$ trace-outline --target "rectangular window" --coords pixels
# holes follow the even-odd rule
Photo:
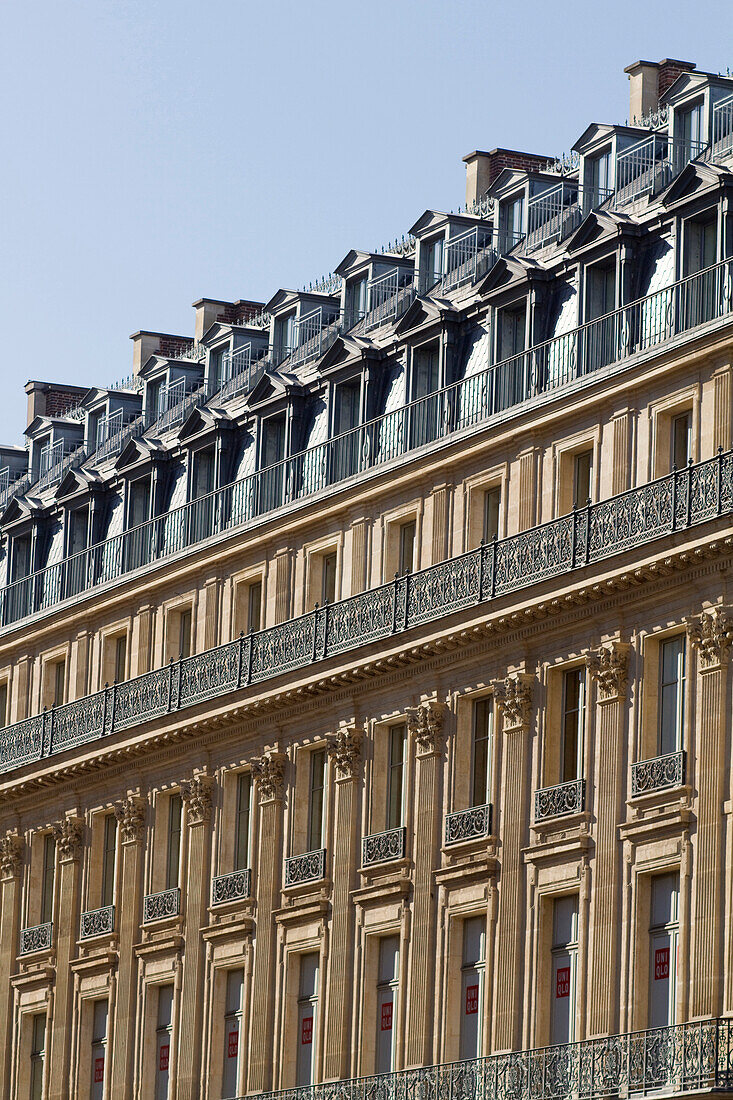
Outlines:
[[[616,308],[616,269],[615,264],[605,265],[595,265],[589,268],[587,274],[587,286],[586,320],[590,321],[612,313]],[[597,333],[593,338],[597,342]]]
[[[46,1026],[46,1014],[37,1014],[32,1017],[31,1028],[30,1073],[30,1094],[31,1100],[42,1100],[45,1056]]]
[[[325,750],[315,750],[311,754],[309,806],[308,845],[307,851],[315,851],[323,848],[323,824],[326,756]]]
[[[173,991],[172,984],[159,987],[156,1034],[155,1091],[155,1100],[168,1100],[170,1079],[171,1057]]]
[[[91,1094],[92,1100],[103,1100],[104,1095],[106,1060],[108,1009],[108,1000],[100,1000],[93,1003],[91,1058]]]
[[[400,828],[403,824],[403,795],[406,729],[404,725],[393,726],[389,731],[389,749],[387,803],[387,816],[386,829]]]
[[[337,386],[336,392],[334,426],[335,434],[345,433],[358,426],[359,418],[360,394],[360,384],[357,380]]]
[[[65,660],[54,662],[51,669],[52,681],[52,706],[62,706],[65,701],[66,675],[66,664]]]
[[[585,710],[585,670],[581,668],[565,671],[563,679],[563,712],[561,758],[561,782],[567,782],[581,778],[583,774],[583,753]]]
[[[166,861],[166,890],[179,886],[181,834],[182,802],[180,794],[176,793],[169,796],[168,807],[168,829]]]
[[[395,1067],[394,1062],[396,1045],[395,1040],[395,1032],[397,1020],[397,1005],[399,982],[399,960],[400,950],[399,937],[395,935],[382,938],[379,942],[376,1018],[376,1061],[375,1070],[378,1074],[392,1072]]]
[[[671,428],[671,439],[672,465],[678,469],[684,469],[690,460],[691,454],[692,419],[691,412],[687,411],[673,418]]]
[[[116,853],[117,835],[117,821],[114,814],[108,814],[104,820],[102,863],[101,907],[111,906],[114,902],[115,886]]]
[[[8,682],[4,681],[0,683],[0,728],[4,728],[8,723]]]
[[[423,285],[421,289],[423,293],[435,286],[442,279],[443,267],[443,257],[444,241],[443,236],[424,243],[421,247]]]
[[[609,149],[589,159],[586,178],[590,194],[586,206],[587,211],[601,204],[605,199],[611,187],[611,153]]]
[[[114,679],[115,683],[121,683],[125,681],[127,668],[127,636],[125,634],[117,636],[114,640]]]
[[[399,550],[398,571],[400,576],[413,572],[414,566],[415,545],[416,533],[416,520],[411,520],[399,526]]]
[[[278,363],[289,354],[293,346],[293,339],[295,315],[291,313],[285,316],[277,318],[275,322],[274,331],[274,350],[276,363]]]
[[[239,775],[237,779],[237,798],[235,831],[234,864],[233,870],[242,870],[249,867],[250,851],[250,834],[252,783],[251,773],[247,772]]]
[[[592,462],[593,454],[592,449],[575,455],[573,461],[573,480],[574,502],[578,507],[583,507],[592,496]]]
[[[150,517],[150,479],[146,477],[138,479],[130,483],[129,490],[129,516],[128,521],[129,527],[134,528],[148,521]]]
[[[215,454],[213,447],[193,453],[194,471],[192,499],[198,499],[207,495],[212,492],[214,488]]]
[[[256,632],[260,630],[261,626],[262,586],[261,580],[250,583],[247,587],[247,629],[251,632]]]
[[[43,861],[41,881],[40,923],[45,924],[51,922],[53,918],[56,845],[55,837],[51,834],[46,834],[43,839]]]
[[[209,361],[209,392],[213,394],[219,390],[225,380],[225,362],[229,362],[229,353],[227,347],[223,347],[211,351]]]
[[[226,989],[223,1063],[223,1083],[222,1096],[227,1097],[237,1097],[240,1092],[239,1081],[242,1056],[241,1031],[243,1010],[244,970],[233,970],[226,973]]]
[[[74,509],[69,514],[69,521],[70,525],[68,547],[68,554],[72,556],[86,549],[88,542],[89,508]]]
[[[679,636],[662,643],[660,659],[659,714],[658,755],[664,755],[677,752],[682,748],[685,696],[685,636]]]
[[[472,806],[479,806],[488,804],[490,800],[493,740],[493,699],[491,697],[475,701],[473,708],[473,741],[472,764]]]
[[[463,943],[461,977],[461,1004],[460,1059],[465,1060],[479,1058],[482,1054],[482,1032],[486,921],[484,917],[475,917],[463,921]]]
[[[178,647],[180,656],[185,659],[191,655],[192,649],[192,610],[188,608],[180,611],[178,623],[179,629]]]
[[[285,432],[285,417],[270,417],[264,421],[263,428],[264,439],[263,464],[266,467],[279,462],[284,458]]]
[[[695,156],[698,150],[699,145],[704,142],[703,119],[703,104],[699,103],[679,113],[676,137],[684,143],[689,155]],[[681,163],[679,167],[684,167]]]
[[[524,306],[519,308],[502,310],[500,314],[500,329],[499,360],[501,361],[509,359],[525,350],[526,332],[526,312]]]
[[[312,1084],[314,1080],[314,1051],[316,1040],[316,1030],[318,999],[319,959],[317,952],[301,956],[298,1003],[297,1056],[297,1073],[296,1086],[303,1086]]]
[[[651,877],[650,918],[650,965],[649,1026],[653,1028],[673,1025],[676,1021],[676,980],[679,928],[679,872],[673,872]]]
[[[413,365],[413,400],[418,400],[436,392],[439,387],[439,352],[437,347],[419,348],[414,352]]]
[[[347,328],[351,327],[364,317],[366,311],[367,291],[367,277],[364,276],[347,283],[346,292],[346,318]]]
[[[501,504],[501,487],[494,487],[484,492],[483,527],[483,539],[485,543],[489,543],[498,537],[499,531],[500,508]]]
[[[501,243],[501,250],[506,251],[513,247],[524,233],[523,217],[524,203],[524,196],[519,196],[513,200],[502,203],[500,209],[500,225],[505,239]]]
[[[692,275],[715,264],[717,257],[717,218],[691,221],[686,223],[685,275]],[[694,298],[712,292],[712,287],[700,287],[690,286],[688,293],[688,300],[685,304],[689,316],[697,305],[700,320],[707,319]]]
[[[552,970],[551,989],[551,1029],[550,1042],[554,1045],[574,1042],[575,1034],[578,933],[578,895],[571,895],[553,900]]]
[[[334,603],[336,596],[336,580],[337,558],[336,552],[332,552],[322,556],[322,570],[321,601],[322,605]]]

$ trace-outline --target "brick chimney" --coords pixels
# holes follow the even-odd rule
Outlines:
[[[191,344],[191,337],[140,330],[129,337],[133,342],[133,372],[136,376],[152,354],[159,353],[165,356],[173,356],[183,348]]]
[[[509,168],[520,171],[543,171],[552,158],[535,154],[500,148],[488,152],[476,150],[462,159],[466,164],[466,201],[467,205],[483,197],[488,189],[504,168]]]
[[[214,322],[220,321],[226,324],[234,324],[241,325],[264,310],[264,303],[245,300],[240,300],[232,302],[202,298],[192,304],[196,311],[195,328],[195,338],[198,342]]]
[[[660,62],[638,61],[624,69],[629,76],[630,90],[629,123],[633,125],[634,119],[638,120],[657,109],[661,97],[681,74],[695,69],[695,63],[674,59],[665,59]]]
[[[31,423],[36,416],[61,417],[72,408],[78,405],[88,391],[88,387],[82,387],[31,380],[24,386],[28,397],[27,406],[27,426]]]

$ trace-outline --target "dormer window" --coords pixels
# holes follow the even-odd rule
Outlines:
[[[88,544],[89,529],[89,506],[71,510],[68,515],[69,530],[68,539],[68,555],[72,556],[85,550]]]
[[[359,421],[360,393],[360,384],[359,379],[353,379],[339,385],[335,388],[334,403],[334,434],[338,435],[349,431],[357,426]]]
[[[292,312],[284,316],[279,317],[275,320],[274,331],[274,354],[276,363],[280,362],[289,354],[293,347],[295,313]]]
[[[146,390],[146,407],[147,417],[149,421],[157,420],[163,412],[163,399],[164,393],[163,378],[158,378],[147,383]]]
[[[717,257],[717,215],[714,215],[687,221],[685,225],[684,252],[684,273],[687,277],[715,264]]]
[[[262,462],[265,467],[278,463],[285,457],[285,415],[267,418],[263,423],[263,439]]]
[[[214,393],[218,391],[227,379],[230,361],[230,355],[227,347],[223,346],[212,350],[210,354],[209,363],[209,392]]]
[[[524,234],[524,196],[520,195],[509,201],[502,203],[500,207],[500,228],[503,238],[500,247],[501,251],[508,251],[519,241]]]
[[[616,307],[616,269],[615,260],[609,263],[595,264],[587,269],[586,284],[586,320],[590,321],[613,312]]]
[[[589,158],[586,163],[586,185],[588,190],[586,210],[593,209],[602,204],[612,191],[612,167],[611,150],[609,148]]]
[[[136,527],[146,522],[150,517],[151,488],[149,475],[130,482],[129,487],[128,527]]]
[[[684,145],[688,154],[688,158],[695,158],[705,144],[704,123],[704,106],[702,100],[700,102],[678,112],[676,120],[675,135]]]
[[[198,499],[211,493],[214,489],[215,469],[215,451],[213,447],[193,452],[192,499]]]
[[[421,265],[422,291],[427,292],[441,280],[443,272],[444,237],[440,236],[424,243],[421,248]]]
[[[346,291],[346,328],[352,327],[365,316],[367,309],[367,297],[368,277],[364,276],[354,280],[347,284]]]
[[[526,332],[526,308],[523,302],[522,304],[501,310],[499,321],[499,343],[498,348],[500,361],[509,359],[525,350]]]

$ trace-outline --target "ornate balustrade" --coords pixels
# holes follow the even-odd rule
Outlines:
[[[24,955],[43,950],[48,950],[52,947],[53,925],[51,921],[37,926],[28,927],[21,930],[20,935],[20,943],[19,954]]]
[[[6,771],[168,714],[314,664],[334,655],[352,651],[479,604],[490,605],[497,598],[608,559],[668,535],[733,512],[733,452],[720,452],[717,456],[559,518],[367,591],[209,650],[0,729],[0,771]]]
[[[577,1100],[642,1096],[654,1093],[670,1094],[726,1092],[733,1086],[733,1022],[729,1019],[714,1019],[542,1048],[493,1055],[468,1061],[410,1069],[382,1075],[337,1081],[257,1094],[257,1100],[560,1100],[571,1097]]]
[[[492,813],[492,804],[479,805],[447,815],[445,819],[445,831],[444,838],[446,846],[464,841],[488,837],[491,831]]]
[[[405,853],[406,830],[403,826],[393,829],[362,837],[362,866],[367,867],[403,858]]]
[[[163,919],[179,915],[181,895],[180,889],[176,887],[145,896],[143,900],[143,925]]]
[[[631,771],[631,792],[633,798],[654,791],[681,786],[685,779],[685,755],[684,750],[632,764]]]
[[[113,933],[115,920],[115,907],[111,905],[91,911],[83,912],[81,916],[80,931],[80,940]]]
[[[318,850],[287,858],[285,862],[284,873],[284,883],[286,887],[322,880],[325,875],[326,859],[326,849]]]
[[[585,805],[585,779],[579,779],[554,786],[540,789],[535,792],[535,806],[534,821],[538,822],[579,812],[583,810]]]
[[[216,906],[229,902],[245,900],[251,896],[251,869],[241,869],[222,876],[215,877],[212,882],[212,888],[211,905]]]

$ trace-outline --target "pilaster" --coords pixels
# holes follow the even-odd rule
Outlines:
[[[117,973],[117,985],[110,1081],[110,1100],[131,1100],[133,1093],[133,1072],[137,1002],[137,961],[134,950],[139,935],[142,885],[142,844],[145,834],[146,803],[135,793],[130,793],[114,807],[118,825],[121,865],[119,879],[120,892],[116,916],[119,941],[119,961]]]
[[[275,588],[274,598],[275,602],[275,624],[286,621],[290,615],[291,595],[291,578],[292,558],[290,550],[283,550],[276,553],[275,558],[275,568],[274,572]]]
[[[49,1077],[48,1100],[64,1100],[70,1096],[70,1063],[73,1022],[73,977],[70,964],[76,953],[80,914],[79,891],[80,859],[83,847],[84,820],[80,817],[68,816],[55,826],[58,873],[57,905],[54,914],[56,953],[56,977],[54,993],[54,1008],[48,1044],[50,1052],[49,1065],[54,1068]]]
[[[450,505],[450,486],[444,485],[433,490],[431,494],[432,532],[431,558],[429,562],[422,561],[423,566],[440,563],[445,560],[448,555],[448,524]]]
[[[150,670],[152,649],[155,610],[149,605],[143,605],[139,609],[133,621],[132,634],[130,672],[131,676],[141,675]]]
[[[365,590],[367,583],[367,558],[369,525],[367,519],[360,519],[351,524],[351,553],[350,557],[351,579],[350,594],[355,595]]]
[[[13,991],[10,982],[10,976],[15,970],[15,961],[19,935],[21,875],[23,860],[23,840],[18,834],[10,832],[0,839],[0,1095],[10,1096],[10,1071],[12,1060]]]

